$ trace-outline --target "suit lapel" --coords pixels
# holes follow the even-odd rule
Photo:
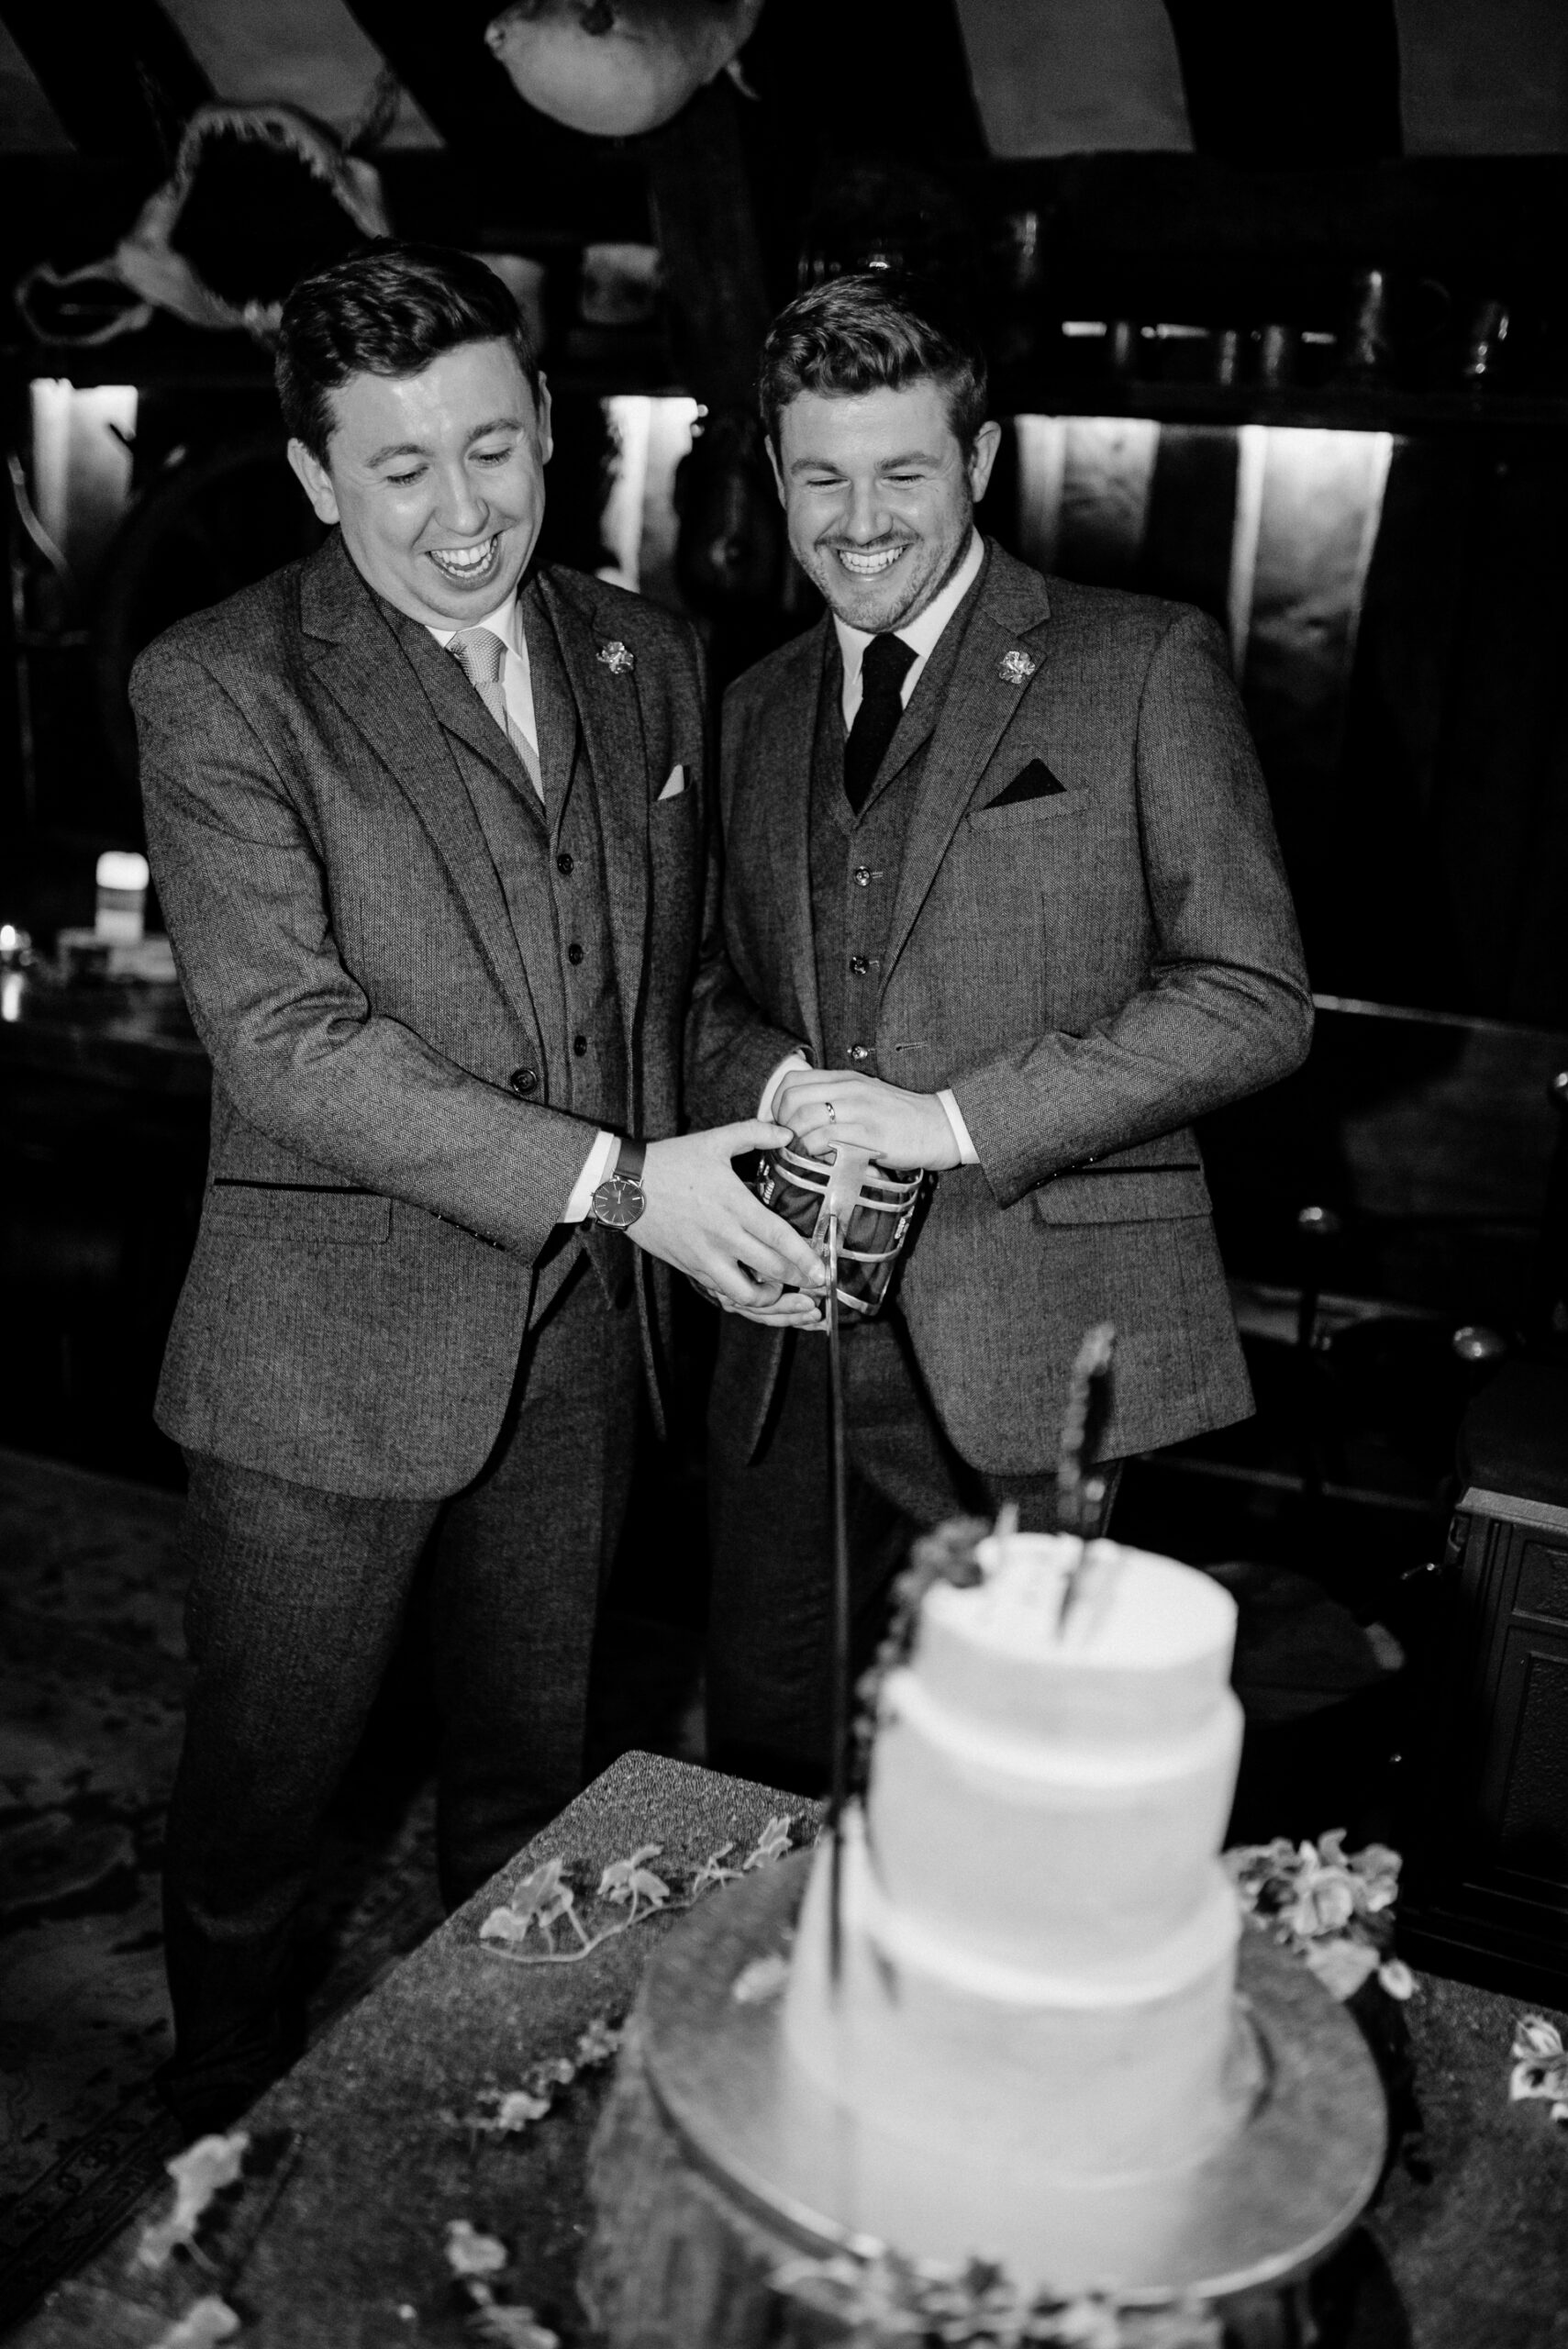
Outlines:
[[[1033,679],[1015,683],[1004,668],[1006,656],[1049,620],[1049,599],[1040,576],[993,546],[957,660],[953,688],[934,718],[925,766],[905,845],[884,962],[883,987],[906,943],[974,790]],[[1038,670],[1041,656],[1038,650],[1029,656]]]
[[[810,841],[812,780],[821,696],[830,691],[837,665],[829,659],[831,622],[824,618],[775,716],[770,709],[766,750],[765,824],[773,880],[772,912],[785,942],[790,977],[806,1038],[819,1059],[824,1050],[811,902]]]
[[[508,762],[513,755],[454,663],[421,625],[383,605],[362,581],[335,537],[306,570],[301,587],[301,616],[315,672],[413,805],[450,874],[503,992],[537,1029],[538,1019],[517,937],[486,842],[442,728],[449,726],[492,764],[498,763],[478,729],[486,729]]]
[[[651,869],[650,837],[650,772],[633,643],[633,665],[616,670],[599,657],[606,640],[555,575],[540,573],[533,591],[554,632],[564,676],[574,704],[594,782],[605,861],[609,922],[631,1072],[639,1067],[633,1040],[646,977]]]
[[[571,785],[579,733],[578,708],[563,664],[557,631],[535,579],[524,587],[519,596],[519,610],[528,650],[529,684],[533,700],[546,814],[552,834],[560,823]]]

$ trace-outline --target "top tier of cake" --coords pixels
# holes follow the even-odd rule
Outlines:
[[[1061,1616],[1064,1576],[1080,1558],[1075,1540],[1020,1535],[980,1545],[984,1581],[967,1587],[940,1583],[925,1595],[913,1662],[886,1679],[868,1802],[871,1864],[894,1912],[938,1936],[956,1965],[977,1959],[1031,1968],[1062,1998],[1069,1977],[1082,1976],[1105,1998],[1184,1975],[1195,1919],[1226,1904],[1217,1857],[1232,1798],[1241,1735],[1240,1711],[1227,1684],[1237,1610],[1229,1595],[1209,1578],[1178,1564],[1106,1542],[1092,1544],[1064,1624]]]
[[[977,1553],[985,1578],[977,1586],[936,1585],[922,1604],[915,1672],[925,1691],[938,1706],[1002,1736],[1147,1743],[1198,1730],[1209,1720],[1228,1687],[1236,1621],[1235,1601],[1212,1579],[1173,1561],[1107,1542],[1091,1543],[1064,1626],[1061,1607],[1066,1576],[1080,1558],[1080,1543],[1066,1536],[1014,1535],[983,1541]]]

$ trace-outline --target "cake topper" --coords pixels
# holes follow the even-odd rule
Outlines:
[[[1095,1453],[1108,1414],[1111,1368],[1116,1339],[1114,1325],[1101,1322],[1086,1333],[1073,1364],[1060,1448],[1057,1486],[1058,1532],[1076,1536],[1077,1554],[1064,1579],[1057,1628],[1059,1637],[1064,1630],[1084,1574],[1090,1527],[1095,1523],[1105,1494],[1105,1479],[1084,1474]]]

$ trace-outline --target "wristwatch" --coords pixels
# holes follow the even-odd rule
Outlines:
[[[589,1211],[591,1219],[612,1229],[624,1230],[635,1223],[644,1212],[648,1201],[640,1181],[646,1152],[643,1143],[622,1139],[613,1169],[593,1192]]]

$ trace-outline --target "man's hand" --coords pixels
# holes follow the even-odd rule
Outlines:
[[[699,1280],[692,1284],[712,1304],[722,1310],[767,1328],[794,1329],[826,1332],[828,1325],[825,1303],[796,1289],[781,1288],[776,1283],[757,1284],[747,1304],[734,1304]]]
[[[776,1149],[790,1140],[787,1128],[765,1121],[751,1120],[648,1144],[640,1183],[648,1203],[642,1215],[627,1230],[629,1239],[683,1273],[728,1308],[777,1302],[786,1286],[820,1291],[826,1286],[826,1270],[807,1241],[754,1197],[733,1171],[732,1159],[750,1151]]]
[[[796,1147],[818,1158],[839,1143],[872,1152],[885,1168],[942,1170],[961,1164],[959,1147],[944,1108],[935,1095],[912,1092],[853,1072],[788,1069],[779,1082],[773,1107],[777,1120],[790,1128]]]

